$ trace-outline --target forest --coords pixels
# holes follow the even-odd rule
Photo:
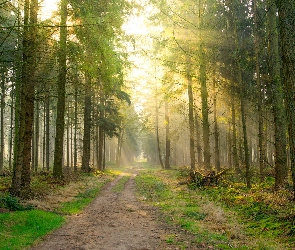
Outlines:
[[[250,192],[255,192],[258,186],[267,189],[272,194],[284,194],[292,208],[295,195],[295,5],[293,0],[105,0],[100,1],[80,0],[1,0],[0,9],[0,167],[1,190],[1,195],[23,199],[30,199],[35,196],[31,185],[35,176],[47,176],[51,182],[65,184],[77,173],[102,173],[111,167],[121,167],[144,161],[163,170],[187,168],[188,184],[206,185],[204,178],[223,178],[228,182],[245,187]],[[292,225],[290,231],[294,234],[295,215],[292,209],[286,217]]]

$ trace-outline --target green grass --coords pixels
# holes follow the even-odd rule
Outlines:
[[[89,204],[90,204],[97,195],[101,189],[105,184],[104,182],[98,182],[97,187],[85,190],[84,192],[77,194],[73,200],[68,202],[62,203],[57,212],[59,212],[63,214],[71,215],[72,214],[76,214],[80,212]]]
[[[280,236],[286,235],[285,222],[279,221],[277,213],[277,208],[261,201],[252,194],[245,195],[249,190],[242,185],[239,187],[220,187],[191,190],[185,186],[181,186],[177,185],[180,175],[179,171],[173,170],[169,171],[155,170],[153,171],[149,170],[142,173],[136,177],[137,188],[142,199],[160,207],[166,216],[168,223],[176,223],[183,229],[196,235],[196,242],[208,244],[223,249],[285,249],[289,246],[283,247]],[[228,211],[227,213],[237,212],[239,214],[234,219],[228,218],[221,213],[218,218],[219,211]],[[244,225],[240,228],[235,227],[240,225]],[[227,206],[227,210],[224,209],[223,206]],[[207,204],[214,204],[212,207]],[[169,241],[173,241],[170,236]]]
[[[39,238],[45,235],[49,232],[59,227],[64,223],[65,219],[60,215],[53,213],[43,211],[39,210],[33,210],[29,211],[21,211],[9,213],[4,213],[0,214],[0,249],[4,250],[8,250],[15,249],[13,250],[23,249],[31,245]]]
[[[295,232],[291,232],[295,224],[294,218],[294,204],[288,201],[288,195],[273,192],[264,182],[264,186],[255,186],[250,190],[243,187],[230,186],[202,189],[204,190],[198,190],[201,194],[208,197],[213,200],[218,201],[229,209],[233,210],[238,213],[240,221],[244,224],[247,233],[255,237],[258,237],[274,241],[281,241],[279,242],[294,244],[295,242]],[[261,241],[261,246],[268,245],[265,242]],[[260,249],[271,249],[263,247]]]
[[[123,176],[118,182],[116,186],[112,188],[112,192],[114,192],[119,193],[123,191],[126,184],[130,178],[130,176]]]
[[[98,193],[105,184],[112,179],[113,174],[106,174],[105,178],[98,178],[105,174],[97,172],[95,174],[81,175],[81,184],[77,185],[69,186],[69,188],[73,188],[73,191],[81,190],[70,202],[61,202],[59,208],[55,210],[55,213],[35,209],[31,206],[22,204],[20,200],[5,193],[0,195],[0,207],[8,212],[5,213],[0,213],[0,250],[12,250],[25,249],[31,246],[33,243],[53,230],[60,227],[66,220],[65,215],[79,213],[84,208],[96,197]],[[36,188],[37,197],[42,197],[48,193],[48,190],[52,191],[57,190],[61,191],[68,186],[50,185],[50,178],[42,178],[37,176],[37,180],[33,181],[32,187],[33,191]],[[0,183],[0,189],[2,184]]]

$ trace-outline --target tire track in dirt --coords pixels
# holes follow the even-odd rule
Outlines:
[[[170,234],[184,234],[182,238],[187,241],[187,236],[185,232],[181,231],[176,232],[174,226],[169,226],[165,223],[159,220],[159,214],[155,208],[144,204],[138,201],[135,196],[135,175],[133,175],[125,185],[124,191],[118,193],[111,190],[119,181],[121,177],[119,177],[105,187],[97,198],[80,214],[70,217],[67,223],[62,227],[44,238],[44,240],[32,248],[32,250],[114,250],[138,250],[181,249],[177,246],[166,244],[165,238]],[[190,247],[187,249],[202,249],[195,247]]]

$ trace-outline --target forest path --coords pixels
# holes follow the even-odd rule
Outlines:
[[[121,192],[114,191],[114,187],[119,183],[122,176],[117,178],[106,186],[95,200],[80,214],[70,217],[69,221],[62,227],[46,237],[42,242],[31,249],[34,250],[73,250],[77,249],[82,250],[140,250],[181,249],[179,246],[167,244],[166,241],[169,235],[178,235],[179,242],[186,241],[186,246],[191,244],[187,241],[194,236],[189,234],[173,226],[167,224],[161,220],[160,215],[156,208],[147,205],[137,200],[135,194],[136,188],[134,179],[138,170],[134,169],[131,174],[131,176]],[[201,249],[203,248],[190,246],[189,249]]]

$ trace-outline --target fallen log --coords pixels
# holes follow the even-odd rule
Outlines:
[[[204,174],[201,172],[196,170],[194,171],[190,171],[189,176],[186,181],[182,181],[177,184],[181,185],[185,185],[194,184],[199,187],[210,186],[214,186],[218,185],[218,182],[221,176],[225,174],[229,169],[225,169],[220,172],[216,174],[216,173],[217,172],[213,171],[208,172],[210,173]]]

